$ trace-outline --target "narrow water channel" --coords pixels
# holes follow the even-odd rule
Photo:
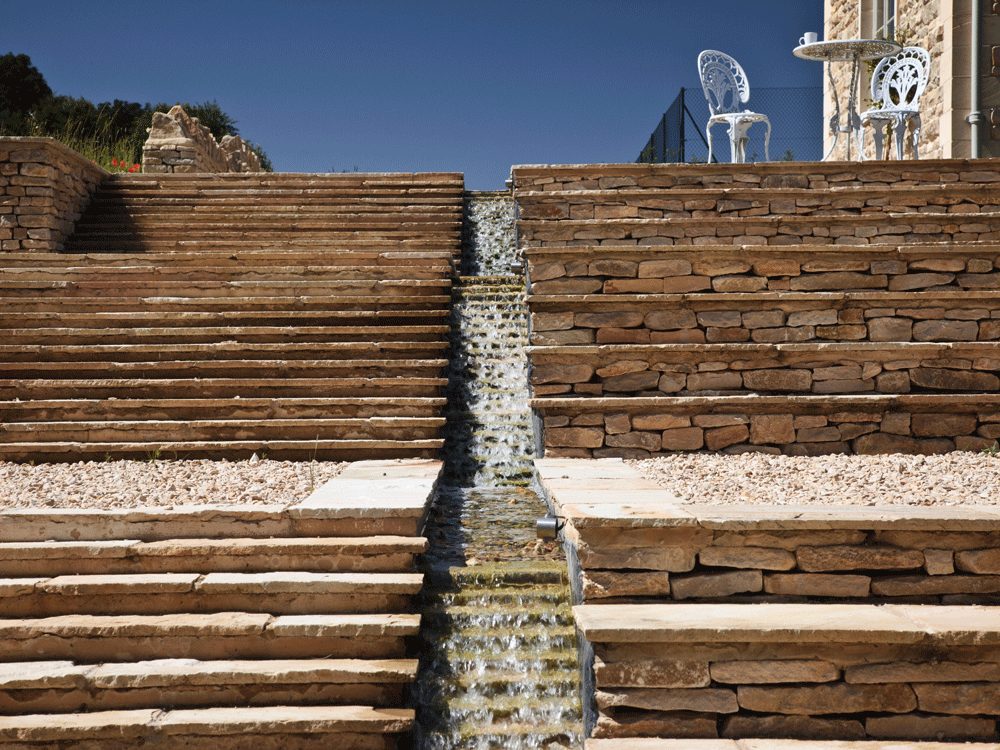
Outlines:
[[[523,275],[517,269],[512,202],[508,195],[480,194],[467,200],[463,272],[454,288],[448,418],[444,480],[436,496],[426,530],[430,545],[423,561],[426,583],[422,606],[421,661],[416,694],[418,710],[418,747],[424,750],[528,750],[581,747],[582,726],[579,668],[566,563],[558,544],[535,539],[533,523],[547,511],[536,489],[532,458],[534,444],[527,381],[527,319]]]

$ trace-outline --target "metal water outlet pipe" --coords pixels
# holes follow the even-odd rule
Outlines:
[[[536,535],[539,539],[552,540],[557,539],[559,532],[566,526],[566,521],[563,517],[549,515],[536,520]]]

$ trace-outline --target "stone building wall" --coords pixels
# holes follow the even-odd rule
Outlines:
[[[107,174],[102,168],[54,139],[30,137],[0,137],[0,250],[50,252],[60,250],[97,186]]]
[[[197,118],[192,118],[177,104],[166,113],[154,112],[148,138],[143,147],[143,173],[202,172],[261,172],[261,164],[258,155],[238,136],[227,135],[218,143],[208,128],[200,124]]]
[[[921,46],[929,51],[932,62],[930,81],[921,99],[922,127],[920,142],[921,158],[962,158],[970,156],[969,127],[965,120],[970,110],[969,89],[969,40],[970,0],[896,0],[896,39],[905,46]],[[874,34],[874,0],[825,0],[823,38],[831,39],[871,38]],[[991,44],[997,42],[996,33],[1000,28],[1000,20],[991,14],[991,4],[985,2],[981,37],[981,109],[987,117],[981,130],[981,156],[1000,155],[1000,140],[993,140],[988,121],[990,105],[1000,105],[1000,84],[991,74]],[[850,76],[850,64],[835,62],[833,76],[842,111],[846,111],[846,99]],[[864,66],[861,73],[859,112],[871,107],[869,68]],[[824,76],[825,99],[824,110],[826,123],[833,112],[833,101],[828,78]],[[866,158],[874,158],[871,134],[866,139]],[[843,135],[834,158],[845,158]],[[824,129],[824,137],[827,148],[832,142],[832,135]],[[906,152],[908,158],[911,150],[907,144]],[[995,134],[1000,138],[1000,127]]]

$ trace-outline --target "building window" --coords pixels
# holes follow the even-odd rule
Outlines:
[[[874,38],[887,39],[891,40],[895,38],[896,22],[896,0],[874,0]]]

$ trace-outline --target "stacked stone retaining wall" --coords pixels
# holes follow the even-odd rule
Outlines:
[[[48,252],[60,250],[89,201],[97,186],[107,174],[102,168],[54,139],[26,137],[2,137],[0,141],[0,250]]]

